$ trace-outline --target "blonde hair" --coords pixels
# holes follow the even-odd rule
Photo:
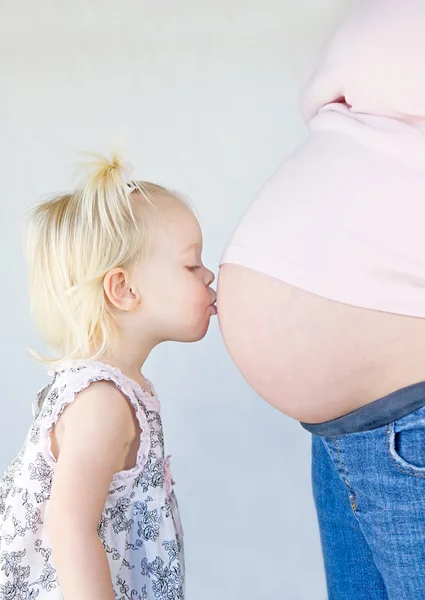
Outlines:
[[[175,196],[164,187],[148,182],[126,180],[125,170],[127,165],[117,154],[109,160],[102,156],[92,155],[92,161],[86,164],[89,174],[75,191],[55,197],[36,206],[31,213],[28,231],[27,245],[31,310],[39,330],[45,341],[58,354],[56,358],[50,360],[38,358],[51,364],[74,358],[98,358],[106,353],[116,329],[113,313],[103,288],[103,280],[108,271],[117,267],[130,269],[145,256],[152,227],[152,218],[157,212],[158,204],[155,199],[163,194]],[[135,192],[142,194],[142,199],[135,203]]]

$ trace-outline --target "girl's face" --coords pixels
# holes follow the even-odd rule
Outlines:
[[[202,264],[202,234],[198,221],[190,209],[181,202],[171,197],[164,199],[163,218],[152,240],[150,253],[134,271],[135,282],[140,294],[140,309],[141,325],[157,342],[166,341],[190,342],[197,341],[204,337],[208,329],[211,316],[216,314],[216,292],[210,287],[214,280],[214,275]]]

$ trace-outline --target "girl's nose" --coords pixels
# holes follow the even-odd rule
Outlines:
[[[211,286],[215,279],[215,276],[213,272],[207,269],[207,283],[208,287]]]

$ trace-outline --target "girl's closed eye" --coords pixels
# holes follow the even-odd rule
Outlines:
[[[197,265],[193,265],[195,266],[188,266],[187,268],[188,270],[193,272],[201,268],[201,266]]]

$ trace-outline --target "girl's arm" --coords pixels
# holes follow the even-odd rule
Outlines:
[[[48,520],[49,536],[52,546],[53,558],[62,592],[65,600],[114,600],[112,580],[104,547],[97,533],[98,523],[105,505],[109,487],[114,473],[122,469],[129,445],[136,434],[131,407],[128,402],[114,385],[108,382],[97,382],[92,384],[69,405],[60,419],[61,424],[59,454],[54,474]]]

